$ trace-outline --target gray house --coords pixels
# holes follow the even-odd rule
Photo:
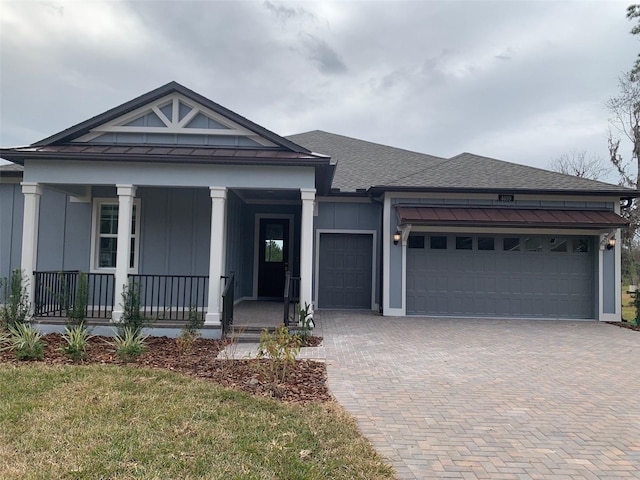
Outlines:
[[[117,320],[122,314],[121,295],[131,278],[140,286],[143,306],[149,310],[177,311],[195,307],[212,329],[220,328],[225,292],[233,288],[235,301],[283,298],[286,275],[299,280],[299,299],[317,309],[360,309],[380,311],[385,316],[497,317],[620,320],[620,228],[627,224],[619,212],[638,195],[634,190],[465,153],[445,159],[319,131],[282,137],[174,82],[29,146],[0,149],[0,156],[15,163],[0,168],[0,277],[19,267],[32,276],[30,295],[40,316],[60,307],[51,296],[63,277],[73,281],[78,272],[89,272],[90,315]]]

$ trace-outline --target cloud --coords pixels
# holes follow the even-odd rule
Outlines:
[[[314,14],[305,9],[300,7],[296,8],[290,7],[280,4],[276,4],[267,0],[263,4],[266,9],[272,13],[284,24],[291,20],[297,19],[298,20],[315,20],[316,18]]]
[[[338,53],[325,41],[310,34],[302,34],[301,39],[306,52],[306,58],[311,61],[317,64],[319,71],[326,74],[342,74],[348,71],[347,67]]]
[[[269,0],[265,2],[142,1],[106,2],[0,2],[0,142],[3,146],[29,144],[174,80],[282,135],[318,128],[432,154],[450,156],[465,150],[541,166],[565,150],[588,148],[606,158],[606,138],[599,125],[606,125],[605,99],[617,91],[617,75],[631,66],[637,55],[637,44],[625,16],[625,5],[614,2],[541,3],[537,2],[296,2]]]

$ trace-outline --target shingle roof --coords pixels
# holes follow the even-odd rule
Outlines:
[[[317,130],[285,137],[301,145],[314,152],[331,156],[338,163],[332,186],[346,192],[353,192],[359,189],[366,189],[374,185],[386,184],[398,178],[413,174],[427,167],[432,167],[446,161],[446,159],[356,139],[322,131]]]
[[[630,197],[639,195],[637,191],[603,182],[581,178],[468,153],[463,153],[449,159],[432,156],[320,131],[313,131],[290,136],[291,140],[306,147],[315,152],[329,155],[338,163],[332,187],[352,191],[374,187],[381,189],[441,190],[537,191],[583,193],[612,193]]]

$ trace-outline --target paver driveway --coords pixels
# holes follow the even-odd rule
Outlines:
[[[323,332],[330,388],[339,402],[358,419],[361,430],[395,467],[399,478],[486,478],[603,479],[640,478],[640,333],[596,322],[385,318],[368,314],[325,311],[316,315]]]

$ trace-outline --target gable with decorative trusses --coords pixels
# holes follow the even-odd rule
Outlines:
[[[275,144],[224,116],[178,93],[173,93],[134,110],[115,119],[93,128],[87,133],[73,140],[74,143],[110,144],[181,145],[237,147],[275,147]]]

